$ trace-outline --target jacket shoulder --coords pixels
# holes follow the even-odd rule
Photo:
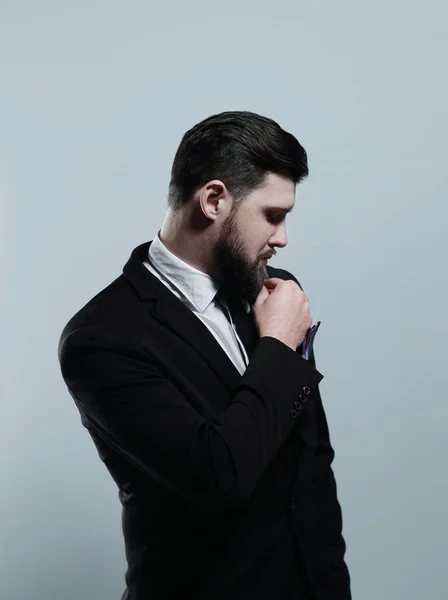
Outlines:
[[[84,329],[89,330],[93,329],[98,330],[113,330],[119,327],[125,317],[129,312],[124,311],[124,307],[129,305],[133,301],[135,296],[123,276],[122,274],[93,297],[72,316],[63,328],[59,340],[58,348],[60,348],[64,340],[73,333]]]
[[[302,290],[304,290],[303,289],[300,283],[296,277],[290,272],[284,269],[279,268],[275,268],[271,266],[267,266],[267,272],[270,277],[283,279],[284,280],[289,280],[291,279],[295,281],[299,286]]]

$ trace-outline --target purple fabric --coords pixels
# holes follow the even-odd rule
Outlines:
[[[302,357],[307,360],[312,352],[314,339],[318,329],[322,321],[318,321],[314,326],[309,329],[305,338],[301,346],[302,353]]]

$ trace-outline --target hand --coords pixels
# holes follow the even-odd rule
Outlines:
[[[308,298],[298,284],[292,280],[285,280],[278,278],[265,279],[262,289],[252,307],[260,337],[267,336],[276,338],[295,350],[303,341],[312,323]]]

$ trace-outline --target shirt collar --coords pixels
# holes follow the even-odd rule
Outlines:
[[[214,299],[220,287],[220,283],[209,275],[193,267],[182,260],[172,253],[160,240],[160,230],[150,245],[148,253],[148,260],[153,267],[177,289],[194,310],[203,313]],[[250,306],[247,300],[241,299],[246,312],[250,312]]]

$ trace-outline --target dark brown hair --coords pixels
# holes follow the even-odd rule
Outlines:
[[[211,180],[218,179],[222,181],[234,198],[236,204],[263,183],[266,173],[286,175],[297,184],[308,175],[307,155],[305,150],[294,136],[283,129],[272,119],[248,111],[230,111],[211,116],[197,124],[184,134],[174,159],[172,167],[168,198],[168,206],[175,211],[185,206],[195,191]]]

